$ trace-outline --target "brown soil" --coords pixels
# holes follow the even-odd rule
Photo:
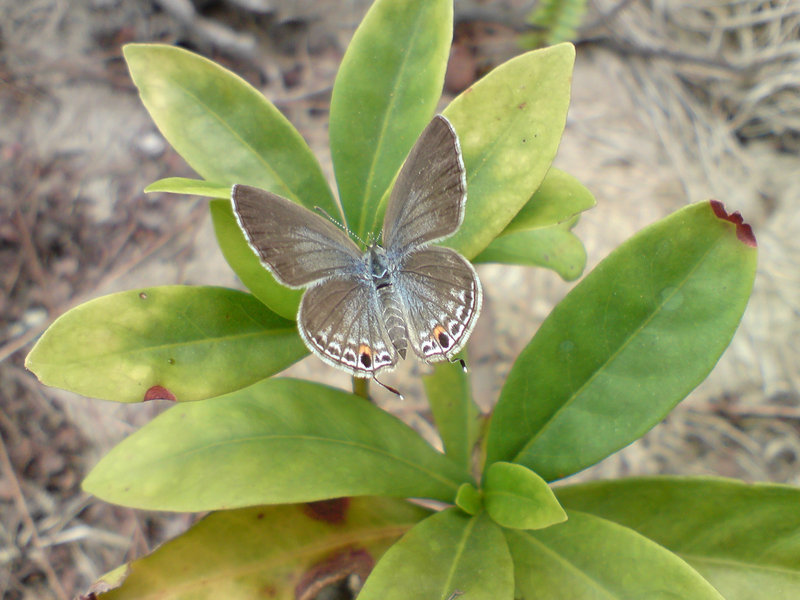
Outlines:
[[[100,455],[163,408],[155,404],[121,406],[42,387],[21,365],[34,340],[57,316],[86,299],[135,286],[174,283],[238,285],[216,247],[202,200],[143,194],[141,188],[160,177],[192,173],[162,139],[139,102],[120,55],[120,45],[134,40],[182,44],[237,71],[280,107],[306,138],[332,180],[327,143],[327,105],[338,62],[368,2],[266,2],[274,11],[252,9],[259,1],[198,2],[194,13],[188,0],[82,0],[0,0],[0,333],[0,590],[4,599],[69,598],[85,591],[97,576],[187,528],[195,516],[151,514],[107,505],[80,492],[79,483]],[[800,180],[796,177],[800,144],[800,97],[797,77],[799,14],[788,6],[762,11],[758,2],[717,3],[703,11],[693,2],[662,3],[597,0],[580,28],[571,115],[556,164],[579,177],[597,195],[598,207],[583,218],[576,231],[587,245],[590,268],[632,233],[688,202],[715,196],[752,222],[760,245],[760,267],[754,295],[736,339],[706,383],[642,440],[582,474],[581,478],[653,473],[713,474],[800,484],[800,395],[799,391]],[[551,308],[573,286],[542,270],[489,266],[480,271],[488,299],[472,345],[479,401],[488,410],[507,370]],[[457,47],[449,83],[454,89],[517,53],[526,1],[458,2]],[[387,378],[410,398],[402,404],[387,395],[378,399],[425,434],[434,437],[416,375],[416,365]],[[290,372],[348,386],[348,380],[310,358]]]

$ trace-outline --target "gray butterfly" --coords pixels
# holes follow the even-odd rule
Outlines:
[[[465,172],[457,135],[447,119],[437,115],[420,135],[401,169],[388,201],[382,232],[382,245],[371,243],[362,251],[339,226],[299,205],[270,192],[239,184],[232,186],[232,209],[252,249],[280,283],[293,288],[308,287],[300,303],[297,319],[299,333],[310,350],[328,364],[341,368],[356,377],[374,377],[380,372],[394,368],[400,358],[406,359],[408,345],[423,362],[430,363],[451,358],[465,345],[476,322],[482,303],[482,290],[474,267],[455,250],[430,245],[455,233],[463,220],[466,192]]]

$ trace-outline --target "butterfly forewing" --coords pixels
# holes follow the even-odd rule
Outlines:
[[[302,299],[298,315],[299,330],[306,344],[328,363],[341,368],[358,377],[370,377],[385,369],[392,369],[398,360],[397,354],[389,339],[388,333],[382,319],[377,292],[366,270],[363,276],[352,276],[329,279],[308,289]]]
[[[409,154],[397,178],[386,209],[383,231],[383,246],[395,255],[401,255],[417,246],[445,238],[456,232],[463,219],[466,190],[465,172],[458,139],[452,126],[447,119],[440,115],[435,117],[422,133]]]
[[[233,185],[232,194],[233,211],[250,245],[259,257],[281,283],[293,287],[300,287],[353,269],[354,264],[362,261],[363,252],[335,224],[299,205],[273,193],[245,185]]]
[[[474,326],[482,304],[482,292],[476,272],[469,262],[451,249],[433,246],[415,251],[404,260],[397,276],[397,289],[401,291],[410,343],[416,354],[427,362],[449,359],[464,346]]]

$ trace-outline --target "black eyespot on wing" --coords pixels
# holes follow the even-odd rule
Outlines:
[[[439,332],[438,337],[438,341],[440,346],[444,349],[448,348],[450,345],[451,341],[449,337],[446,333],[442,332]]]
[[[362,365],[365,369],[370,367],[372,362],[370,354],[366,352],[363,352],[360,356],[360,361]]]

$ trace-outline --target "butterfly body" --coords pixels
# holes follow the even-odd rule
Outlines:
[[[466,181],[456,134],[447,119],[438,115],[423,132],[400,171],[388,203],[380,243],[372,243],[363,251],[336,225],[301,206],[270,192],[238,184],[232,190],[233,210],[250,246],[276,278],[289,287],[306,287],[298,312],[298,331],[309,349],[324,361],[359,377],[373,377],[406,357],[409,346],[424,363],[451,359],[465,344],[479,314],[482,298],[479,280],[472,265],[452,249],[430,245],[456,232],[462,220],[466,195]]]

